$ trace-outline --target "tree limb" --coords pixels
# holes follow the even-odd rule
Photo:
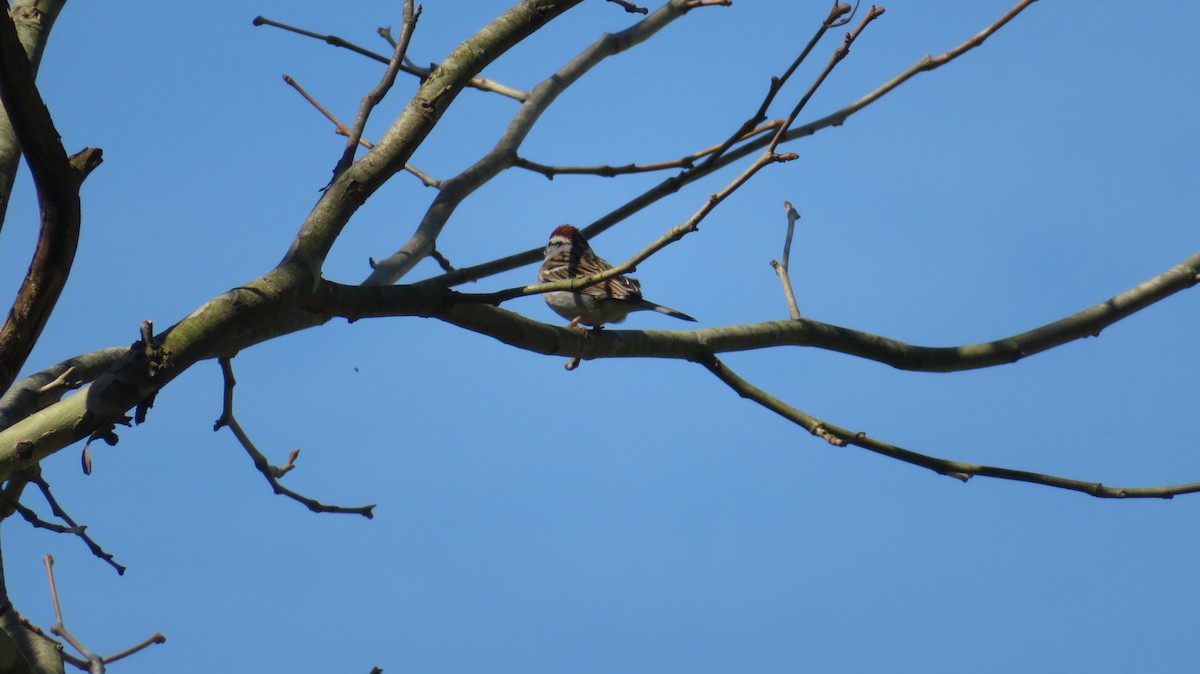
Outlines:
[[[967,482],[971,477],[978,476],[1024,482],[1084,493],[1098,498],[1171,498],[1178,495],[1200,492],[1200,482],[1152,487],[1111,487],[1098,483],[1033,472],[968,463],[934,457],[909,450],[825,422],[785,403],[747,382],[727,367],[718,359],[711,355],[697,361],[741,396],[751,400],[800,426],[835,446],[854,445],[897,460],[926,468],[934,472]]]
[[[11,6],[9,13],[15,26],[17,35],[35,77],[38,70],[42,54],[52,27],[66,0],[16,0]],[[0,229],[2,229],[4,220],[21,155],[21,146],[4,106],[0,104]]]
[[[36,87],[31,66],[8,12],[0,12],[0,95],[35,182],[41,214],[41,230],[31,264],[0,330],[0,390],[8,390],[36,342],[57,301],[71,268],[78,240],[81,214],[78,187],[86,172],[73,166],[62,146],[50,115]]]

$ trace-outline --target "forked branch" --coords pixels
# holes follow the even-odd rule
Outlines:
[[[224,381],[222,414],[214,425],[214,432],[227,425],[253,461],[256,468],[271,486],[274,492],[292,499],[304,505],[313,512],[326,513],[359,514],[369,519],[373,518],[374,504],[365,506],[351,507],[328,505],[302,495],[281,485],[279,479],[295,467],[294,461],[298,457],[299,449],[292,451],[287,462],[281,466],[273,466],[262,452],[258,450],[239,423],[233,413],[233,389],[236,384],[229,356],[218,358],[221,367]]]

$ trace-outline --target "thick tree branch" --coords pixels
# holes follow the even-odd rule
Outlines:
[[[13,2],[9,12],[32,72],[36,76],[42,55],[51,29],[66,0],[18,0]],[[2,228],[21,155],[21,146],[4,106],[0,104],[0,230]]]
[[[1007,364],[1079,339],[1097,335],[1105,328],[1150,305],[1200,283],[1200,252],[1177,266],[1125,292],[1075,314],[1031,330],[989,342],[949,347],[921,346],[809,319],[778,321],[686,331],[603,330],[585,335],[526,318],[501,308],[473,303],[492,296],[462,294],[425,285],[378,287],[356,287],[324,282],[312,304],[313,309],[352,319],[386,316],[430,316],[484,334],[516,347],[543,354],[587,358],[650,357],[700,360],[709,354],[787,346],[805,346],[834,351],[883,363],[903,370],[929,372],[961,371]]]
[[[24,48],[19,41],[15,25],[7,12],[0,12],[0,97],[22,148],[35,183],[41,214],[41,230],[30,267],[0,330],[0,390],[7,390],[35,344],[58,299],[72,265],[78,240],[81,215],[78,188],[83,176],[98,162],[98,153],[93,151],[81,156],[78,169],[66,155],[48,111],[36,87],[32,70]]]

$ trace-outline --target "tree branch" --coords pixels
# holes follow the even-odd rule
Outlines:
[[[58,299],[72,265],[78,240],[81,215],[78,188],[83,176],[98,162],[98,151],[89,151],[82,157],[78,169],[67,157],[49,113],[36,87],[30,62],[20,42],[12,19],[7,12],[0,12],[0,97],[25,156],[36,187],[41,214],[41,230],[31,264],[0,330],[0,390],[8,390],[35,344]]]
[[[32,73],[36,76],[42,55],[51,30],[65,0],[15,0],[9,12]],[[10,121],[4,105],[0,105],[0,230],[3,225],[21,155],[21,145]]]
[[[299,453],[298,449],[291,452],[287,463],[282,466],[271,465],[265,455],[257,449],[234,416],[233,409],[233,389],[236,384],[230,358],[222,357],[219,361],[224,381],[222,414],[214,424],[214,432],[227,425],[251,458],[255,466],[271,486],[274,493],[288,497],[306,506],[310,511],[318,513],[353,514],[361,515],[369,519],[373,518],[374,504],[360,507],[348,507],[324,504],[286,488],[278,480],[295,467],[294,462]]]
[[[257,16],[252,22],[254,26],[266,25],[320,40],[336,47],[344,48],[387,65],[391,58],[352,43],[334,35],[323,35]],[[470,78],[466,86],[484,91],[488,91],[521,101],[525,100],[527,93],[480,76]],[[440,64],[435,63],[427,68],[423,68],[404,61],[400,67],[401,71],[418,77],[423,83]]]
[[[335,179],[353,162],[357,147],[362,138],[369,115],[391,88],[398,73],[421,12],[420,8],[413,9],[413,0],[403,0],[403,21],[401,34],[387,68],[378,85],[363,97],[354,127],[349,131],[347,144],[342,157],[333,171]]]
[[[359,287],[323,282],[309,309],[350,319],[389,316],[429,316],[489,336],[516,347],[542,354],[588,358],[649,357],[700,360],[709,354],[788,346],[806,346],[839,352],[910,371],[949,372],[983,368],[1011,363],[1075,340],[1098,335],[1105,328],[1157,302],[1200,283],[1200,252],[1177,266],[1118,295],[1075,314],[1022,333],[987,342],[949,347],[917,346],[897,340],[808,319],[777,321],[686,331],[605,330],[581,335],[573,331],[532,320],[512,312],[479,302],[495,294],[469,295],[421,284],[405,286]]]
[[[1200,492],[1200,482],[1152,487],[1111,487],[1098,483],[1033,472],[954,461],[930,456],[867,437],[865,433],[851,431],[825,422],[785,403],[744,380],[712,355],[697,361],[741,396],[753,401],[836,446],[854,445],[897,460],[926,468],[934,472],[967,482],[971,477],[977,476],[1024,482],[1079,492],[1101,498],[1171,498],[1178,495]]]
[[[789,272],[790,251],[794,233],[795,222],[800,219],[800,215],[792,206],[791,202],[785,202],[785,207],[788,223],[786,236],[781,261],[772,260],[771,264],[780,279],[785,297],[789,307],[789,314],[791,319],[798,320],[801,316],[792,285]]]

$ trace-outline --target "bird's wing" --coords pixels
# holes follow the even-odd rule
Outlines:
[[[562,264],[545,266],[539,273],[539,281],[544,283],[594,275],[613,268],[607,261],[593,254],[581,256],[575,259],[564,260]],[[600,298],[623,300],[640,299],[642,295],[639,281],[622,275],[618,275],[599,283],[580,289],[576,292]]]

